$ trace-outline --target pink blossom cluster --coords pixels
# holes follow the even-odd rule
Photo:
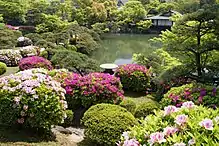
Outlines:
[[[62,88],[60,83],[55,81],[49,76],[43,73],[46,73],[46,71],[42,69],[30,69],[32,70],[27,70],[19,72],[13,75],[7,76],[0,78],[0,86],[1,92],[5,93],[12,96],[13,99],[11,104],[13,108],[18,108],[22,107],[22,109],[20,113],[20,118],[16,121],[21,124],[25,122],[25,117],[29,116],[32,117],[34,116],[34,113],[29,113],[28,110],[30,109],[30,105],[27,103],[24,104],[22,101],[25,97],[25,101],[30,100],[31,104],[37,103],[41,95],[38,95],[38,91],[40,87],[44,87],[47,89],[45,90],[50,90],[55,96],[59,97],[59,101],[62,108],[64,111],[67,107],[67,103],[65,100],[65,94],[66,92],[64,88]],[[47,96],[45,92],[45,97],[48,98],[48,94]]]
[[[177,112],[178,110],[178,108],[174,106],[171,105],[164,108],[164,116],[171,115],[171,113]]]
[[[92,103],[92,100],[107,100],[107,101],[111,100],[115,102],[115,103],[119,100],[123,99],[124,98],[123,93],[122,86],[120,82],[120,79],[111,75],[102,73],[91,73],[87,75],[82,77],[76,74],[72,74],[72,76],[65,79],[64,83],[64,87],[68,95],[80,97],[85,97],[89,98],[92,97],[91,100]]]
[[[195,88],[186,88],[183,92],[178,94],[170,93],[168,97],[169,98],[172,100],[171,103],[178,107],[182,106],[182,103],[186,101],[192,101],[198,104],[203,104],[203,103],[208,105],[207,101],[208,100],[204,101],[204,97],[207,96],[215,97],[217,92],[217,90],[218,89],[214,88],[211,90],[207,90],[206,88],[202,88],[199,87]],[[208,103],[211,104],[213,103]]]
[[[116,72],[120,74],[120,73],[122,74],[126,73],[124,74],[131,74],[136,71],[139,71],[145,73],[145,74],[148,73],[148,69],[144,66],[136,64],[127,64],[123,65],[120,65],[116,70]]]
[[[213,121],[209,119],[205,119],[203,120],[198,124],[208,130],[213,130]]]
[[[30,56],[32,57],[27,57],[20,60],[19,65],[19,69],[23,71],[24,70],[35,68],[44,68],[50,70],[53,68],[51,62],[48,60],[42,57],[36,56]]]

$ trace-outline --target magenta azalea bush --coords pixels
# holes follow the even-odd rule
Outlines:
[[[42,57],[36,56],[32,56],[30,57],[24,58],[20,60],[19,64],[19,68],[21,71],[34,68],[44,68],[50,70],[53,68],[50,61]]]
[[[59,83],[54,80],[50,76],[46,75],[47,71],[42,69],[34,69],[30,70],[27,70],[16,73],[16,74],[0,78],[0,123],[6,124],[10,126],[17,124],[27,127],[37,128],[43,128],[49,130],[51,127],[51,125],[55,125],[60,123],[64,120],[65,114],[65,110],[67,107],[67,103],[65,100],[65,89],[62,88],[60,83]]]
[[[150,75],[149,71],[145,66],[134,64],[128,64],[126,65],[122,65],[117,68],[115,72],[115,76],[119,77],[123,86],[124,89],[131,91],[136,91],[138,92],[147,91],[150,86]]]
[[[140,121],[141,125],[134,126],[130,131],[125,131],[122,135],[121,140],[118,145],[121,146],[155,146],[159,145],[166,146],[198,146],[202,145],[209,146],[214,146],[218,145],[219,141],[219,110],[214,110],[206,107],[200,106],[196,106],[193,102],[189,101],[183,103],[181,107],[178,108],[174,106],[168,106],[163,109],[165,110],[156,111],[154,115],[148,115],[145,119]]]
[[[91,73],[87,75],[82,77],[77,74],[73,74],[67,78],[66,78],[64,83],[63,86],[65,89],[67,94],[67,98],[70,108],[77,101],[79,101],[83,106],[88,107],[95,104],[100,103],[119,103],[123,98],[123,93],[122,86],[120,82],[119,78],[113,76],[108,74],[100,73]]]
[[[182,103],[188,101],[192,101],[196,104],[198,105],[201,104],[207,106],[209,106],[215,108],[219,105],[219,90],[214,87],[201,84],[193,83],[190,84],[188,84],[178,87],[171,88],[164,96],[165,97],[161,100],[161,104],[164,106],[171,105],[169,104],[174,105],[178,107],[182,105]]]

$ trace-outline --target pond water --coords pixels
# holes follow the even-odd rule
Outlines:
[[[101,63],[114,63],[118,65],[127,64],[132,63],[132,55],[135,53],[142,53],[146,55],[152,53],[155,49],[159,47],[161,45],[156,44],[152,44],[149,40],[150,39],[157,36],[158,35],[148,35],[130,34],[107,34],[103,36],[103,39],[101,43],[102,47],[94,53],[92,57],[97,60]]]

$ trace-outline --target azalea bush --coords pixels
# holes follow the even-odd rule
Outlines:
[[[25,70],[35,68],[44,68],[50,70],[53,68],[50,61],[42,57],[36,56],[31,56],[33,57],[29,57],[21,59],[19,63],[19,69],[21,70]]]
[[[123,98],[123,92],[121,83],[119,79],[119,78],[113,76],[108,74],[100,73],[91,73],[87,75],[82,77],[81,77],[77,74],[73,74],[67,78],[66,78],[64,83],[64,87],[66,90],[67,94],[67,98],[69,105],[70,108],[72,104],[73,106],[76,99],[78,101],[85,107],[88,107],[95,104],[104,102],[105,103],[119,103]]]
[[[187,146],[198,145],[196,146],[202,145],[209,146],[218,145],[219,141],[219,117],[218,115],[219,111],[207,108],[207,107],[193,105],[195,104],[189,100],[188,102],[184,102],[180,108],[173,106],[168,106],[164,108],[164,110],[157,111],[154,115],[148,115],[145,119],[140,121],[142,125],[134,126],[130,131],[126,131],[122,134],[121,141],[118,146],[144,146],[142,145],[149,146],[155,145],[171,146],[169,145],[178,146]]]
[[[8,67],[15,66],[17,66],[19,62],[22,57],[19,50],[16,50],[8,49],[6,50],[0,50],[0,61],[5,63]]]
[[[206,106],[209,106],[214,108],[218,106],[219,104],[219,97],[218,99],[219,94],[219,90],[216,88],[211,86],[200,84],[194,83],[190,83],[192,84],[188,84],[178,87],[174,87],[169,90],[164,96],[165,97],[161,100],[161,104],[164,106],[172,104],[173,105],[177,106],[177,107],[182,105],[183,102],[188,101],[192,101],[196,104],[202,104]]]
[[[93,106],[86,111],[82,120],[83,123],[85,127],[85,136],[96,143],[102,146],[113,146],[117,144],[115,143],[119,140],[121,131],[125,131],[131,129],[129,128],[137,124],[137,122],[133,115],[124,108],[121,107],[117,105],[107,104],[98,104]]]
[[[150,72],[145,66],[134,64],[128,64],[126,65],[122,65],[117,68],[115,72],[115,75],[120,78],[122,84],[124,89],[131,91],[138,91],[136,92],[142,91],[146,91],[150,86]]]
[[[46,75],[47,71],[40,69],[34,69],[30,70],[27,70],[16,73],[16,74],[0,78],[0,123],[6,124],[10,126],[18,124],[25,127],[37,128],[42,128],[50,131],[51,125],[56,125],[64,121],[64,117],[66,116],[65,111],[67,107],[67,103],[65,100],[65,90],[61,86],[61,84],[53,80],[50,76]]]
[[[0,63],[0,75],[4,74],[6,71],[7,67],[5,63],[1,62]]]

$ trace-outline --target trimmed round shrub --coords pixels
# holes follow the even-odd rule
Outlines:
[[[7,68],[6,64],[2,62],[0,62],[0,75],[4,74],[6,72]]]
[[[162,106],[173,105],[179,107],[181,106],[183,102],[190,101],[191,101],[198,105],[201,104],[207,106],[209,106],[215,108],[218,106],[219,106],[219,90],[216,88],[215,87],[197,83],[190,83],[192,84],[188,84],[178,87],[174,87],[169,90],[164,96],[164,97],[161,101]]]
[[[144,101],[143,103],[139,103],[137,106],[135,113],[135,117],[138,118],[144,118],[150,114],[152,114],[154,110],[159,108],[158,105],[158,103],[152,100],[147,100],[149,101]]]
[[[31,56],[33,57],[29,57],[21,59],[19,63],[19,69],[23,71],[24,70],[35,68],[44,68],[50,70],[53,68],[50,61],[42,57],[36,56]]]
[[[121,132],[127,131],[128,130],[133,126],[137,124],[136,120],[133,115],[124,108],[121,107],[117,105],[105,104],[98,104],[94,106],[93,106],[86,111],[82,120],[83,123],[85,127],[85,136],[93,141],[98,144],[105,146],[112,146],[117,144],[115,143],[119,140]]]
[[[128,110],[126,111],[128,111],[134,115],[135,113],[136,108],[136,104],[133,100],[129,99],[124,99],[120,104],[120,106],[126,109]]]
[[[134,64],[129,64],[125,65],[122,65],[117,68],[115,72],[115,75],[120,78],[122,84],[124,89],[131,91],[143,92],[147,90],[150,86],[150,75],[149,71],[145,66]]]
[[[41,69],[33,69],[31,70],[27,70],[16,73],[16,74],[0,78],[0,122],[11,126],[17,124],[26,127],[37,128],[42,128],[46,130],[50,130],[51,125],[56,125],[62,122],[66,116],[65,111],[67,107],[67,103],[65,100],[65,90],[61,86],[61,84],[53,80],[50,76],[46,75],[46,71]]]
[[[209,146],[214,146],[218,145],[219,141],[219,136],[218,138],[219,130],[219,115],[218,117],[219,109],[214,110],[206,107],[200,106],[195,106],[193,102],[186,102],[179,108],[172,106],[168,106],[164,108],[164,110],[157,111],[154,115],[149,115],[144,119],[140,120],[141,124],[133,127],[132,126],[131,130],[123,133],[119,146],[128,146],[125,144],[129,143],[135,146],[141,146],[145,145],[146,146],[150,145],[179,146],[202,146],[200,145]]]
[[[69,76],[66,80],[65,78],[64,86],[66,90],[67,96],[67,100],[71,109],[71,105],[74,105],[75,100],[79,100],[84,107],[89,107],[92,105],[100,103],[110,103],[115,104],[120,103],[123,98],[123,92],[121,83],[119,79],[111,75],[102,73],[91,73],[87,75],[82,77],[81,77],[77,74],[72,74],[72,77]]]

